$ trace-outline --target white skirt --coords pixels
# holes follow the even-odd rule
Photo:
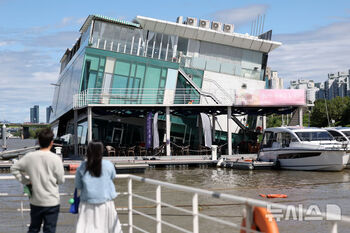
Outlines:
[[[76,233],[122,233],[121,225],[116,212],[114,202],[113,200],[100,204],[90,204],[85,202],[81,202],[79,208],[79,212],[78,219],[76,227]]]

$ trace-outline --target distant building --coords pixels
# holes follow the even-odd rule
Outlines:
[[[30,108],[30,122],[33,123],[39,123],[39,107],[38,105],[34,105],[34,107],[32,108]]]
[[[314,103],[316,99],[316,94],[318,90],[318,89],[315,85],[314,81],[312,80],[301,80],[301,79],[299,80],[290,82],[290,89],[302,89],[306,90],[306,94],[307,104],[310,105],[314,105]]]
[[[317,90],[315,95],[316,97],[316,99],[324,99],[326,97],[325,84],[324,82],[320,83],[315,83],[315,87],[319,89]]]
[[[278,76],[278,72],[276,71],[271,70],[271,68],[269,67],[267,67],[266,70],[265,78],[266,86],[267,89],[282,89],[284,88],[283,79],[279,77]]]
[[[329,100],[339,96],[341,97],[350,96],[350,70],[346,72],[329,73],[328,76],[328,80],[323,83],[317,83],[316,86],[319,87],[318,94],[317,92],[316,97],[317,99],[321,99],[325,98]]]
[[[52,107],[50,106],[46,108],[46,123],[50,123],[50,117],[52,109]]]

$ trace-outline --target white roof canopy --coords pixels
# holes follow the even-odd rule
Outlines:
[[[210,42],[241,48],[253,50],[261,52],[268,53],[274,49],[282,45],[282,43],[273,41],[260,39],[257,37],[246,34],[232,33],[217,31],[211,29],[192,26],[185,24],[178,23],[155,19],[142,16],[135,17],[143,29],[166,34],[171,35],[177,35],[186,38]]]

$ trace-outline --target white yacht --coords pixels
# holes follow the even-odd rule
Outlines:
[[[349,144],[350,140],[350,127],[334,127],[330,128],[325,128],[336,140],[340,142],[344,142]]]
[[[344,169],[349,159],[349,155],[347,152],[347,147],[344,143],[336,141],[330,133],[326,129],[295,127],[279,127],[275,128],[267,128],[264,132],[263,140],[258,155],[258,159],[262,161],[271,161],[276,162],[276,165],[283,169],[300,170],[312,170],[339,171]]]
[[[347,150],[350,157],[350,127],[333,127],[331,128],[325,128],[336,140],[343,143],[347,148]],[[347,166],[347,168],[350,168],[350,161],[349,159]]]

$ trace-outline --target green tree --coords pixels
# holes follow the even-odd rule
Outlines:
[[[330,119],[335,121],[335,125],[340,125],[342,122],[345,111],[348,106],[349,106],[350,102],[350,97],[337,97],[332,99],[329,102],[328,108],[330,116],[329,115]]]
[[[323,99],[319,99],[315,101],[314,106],[312,110],[310,119],[311,123],[310,125],[312,126],[319,127],[324,127],[328,125],[327,115],[326,110],[325,100]],[[327,103],[327,108],[329,105],[329,103]]]
[[[350,124],[350,103],[348,103],[344,111],[342,116],[341,123],[344,126],[346,126]]]
[[[282,117],[281,115],[277,115],[273,114],[267,117],[267,128],[274,127],[281,127],[282,123]]]

